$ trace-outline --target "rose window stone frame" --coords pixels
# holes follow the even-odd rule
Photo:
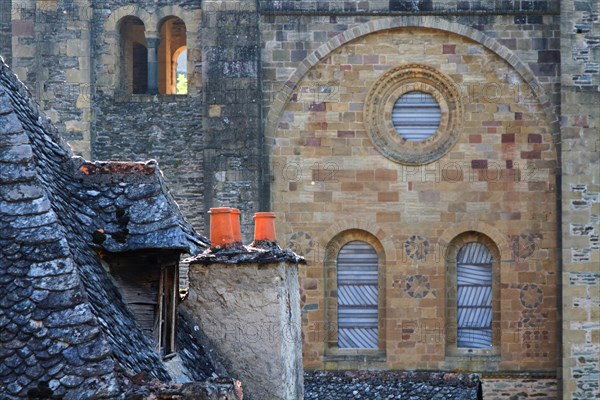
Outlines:
[[[460,87],[450,78],[436,69],[426,65],[416,64],[405,64],[393,68],[382,75],[370,88],[365,101],[364,110],[366,131],[375,147],[386,157],[395,162],[406,165],[420,165],[432,163],[447,154],[457,141],[460,135],[460,128],[463,117],[463,108]],[[398,133],[392,122],[392,113],[395,102],[404,94],[415,91],[430,94],[438,103],[441,113],[441,120],[438,128],[432,136],[422,141],[409,141]]]

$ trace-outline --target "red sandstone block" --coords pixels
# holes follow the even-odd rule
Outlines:
[[[443,54],[455,54],[456,45],[452,44],[444,44],[443,47]]]
[[[501,143],[514,143],[515,141],[515,134],[513,133],[509,133],[511,134],[502,134],[501,141]]]
[[[397,192],[378,192],[378,201],[383,202],[397,202],[399,199],[399,193]]]
[[[482,143],[482,139],[481,135],[470,135],[469,138],[469,143]]]
[[[338,131],[337,134],[338,137],[341,138],[355,137],[355,131]]]
[[[521,154],[521,158],[524,159],[541,159],[541,151],[539,150],[533,150],[529,151],[522,151]]]
[[[344,191],[362,191],[363,189],[363,184],[359,182],[342,182],[341,186],[341,190]]]
[[[340,65],[340,70],[344,71],[348,71],[352,70],[352,65],[347,64],[344,64]]]
[[[529,134],[528,137],[528,143],[542,143],[542,135],[540,134]]]
[[[487,168],[487,160],[473,160],[472,159],[471,164],[472,169],[483,169]]]
[[[383,169],[376,169],[375,172],[375,179],[381,181],[393,181],[397,180],[397,171],[395,170]]]
[[[314,103],[314,102],[309,105],[309,111],[326,111],[326,103],[322,102],[320,103]]]
[[[370,170],[364,170],[362,171],[357,171],[356,173],[356,177],[357,181],[372,181],[374,178],[374,171]]]

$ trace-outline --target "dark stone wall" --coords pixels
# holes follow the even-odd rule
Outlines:
[[[160,17],[155,16],[162,7],[173,5],[172,15],[190,21],[187,13],[192,13],[200,8],[199,2],[162,2],[137,4],[126,13],[118,10],[126,5],[121,1],[94,2],[94,13],[92,39],[94,66],[94,98],[91,105],[93,114],[91,130],[91,158],[103,160],[119,160],[124,159],[140,161],[156,158],[163,172],[168,186],[186,218],[199,232],[203,232],[205,212],[202,207],[204,200],[204,183],[203,160],[204,142],[202,130],[203,102],[201,92],[201,40],[196,26],[186,25],[188,40],[188,68],[188,95],[166,95],[124,94],[118,76],[120,61],[118,51],[118,26],[112,31],[106,31],[110,25],[109,18],[121,18],[126,15],[138,16],[145,24],[146,38],[156,35]]]
[[[205,139],[204,163],[205,187],[211,191],[205,193],[204,210],[217,206],[232,206],[242,210],[242,231],[246,242],[251,240],[252,215],[255,211],[268,211],[269,187],[263,187],[262,173],[263,161],[260,106],[261,98],[259,71],[260,54],[259,45],[258,15],[252,2],[246,2],[227,9],[220,4],[206,2],[202,18],[202,42],[204,66],[203,86],[204,98],[203,134]]]
[[[600,274],[598,262],[600,252],[599,237],[600,221],[598,204],[600,200],[600,187],[598,179],[600,175],[600,78],[600,5],[598,0],[562,0],[561,5],[561,60],[560,67],[562,76],[561,95],[562,219],[562,288],[562,398],[566,400],[581,400],[598,397],[600,389],[597,377],[600,372],[598,333],[598,323],[597,305],[600,301]]]
[[[196,97],[177,95],[136,95],[117,100],[112,97],[98,96],[95,106],[96,118],[93,125],[93,137],[92,158],[102,160],[121,160],[144,161],[150,159],[156,159],[164,173],[166,181],[182,211],[195,228],[202,231],[204,214],[202,208],[204,189],[202,163],[204,145],[202,131],[202,100]]]
[[[559,2],[550,0],[527,0],[523,1],[517,0],[382,0],[372,1],[317,0],[313,1],[264,1],[260,3],[260,12],[279,11],[298,11],[304,14],[311,13],[334,13],[338,15],[346,13],[368,13],[379,14],[392,12],[401,13],[439,13],[494,12],[545,11],[559,11]]]
[[[10,65],[11,61],[12,53],[12,44],[11,46],[12,37],[11,33],[12,29],[12,24],[11,20],[12,10],[11,11],[12,4],[12,0],[3,0],[0,4],[0,56],[3,57],[5,63]]]

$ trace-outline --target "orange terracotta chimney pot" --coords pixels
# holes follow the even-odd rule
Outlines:
[[[232,230],[232,209],[228,207],[220,207],[218,208],[211,208],[209,212],[210,216],[210,234],[211,248],[222,247],[230,247],[234,241]]]
[[[241,214],[240,210],[235,208],[231,208],[231,224],[232,228],[233,240],[234,241],[236,245],[242,244],[242,239],[240,223],[240,218]]]
[[[254,214],[255,224],[254,241],[267,241],[276,242],[275,225],[275,213],[271,212],[258,212]]]

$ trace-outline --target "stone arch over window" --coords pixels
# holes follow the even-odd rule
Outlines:
[[[385,311],[385,272],[386,258],[383,245],[372,233],[358,229],[350,229],[337,234],[327,245],[324,259],[326,293],[325,300],[327,324],[330,328],[326,337],[326,347],[327,355],[380,355],[385,353],[386,334]]]
[[[168,16],[161,21],[159,32],[160,32],[160,41],[158,49],[158,88],[160,94],[177,94],[177,77],[178,73],[183,73],[187,81],[187,65],[178,65],[178,57],[185,51],[187,56],[187,31],[185,22],[181,18],[174,16]]]
[[[499,247],[488,235],[475,231],[468,231],[460,234],[450,241],[445,253],[446,273],[446,356],[493,356],[500,354],[501,311],[500,290],[500,263],[501,257]]]
[[[121,91],[125,93],[140,94],[146,93],[148,86],[148,52],[145,34],[145,25],[140,19],[134,16],[126,16],[120,20],[119,27],[119,84]]]

